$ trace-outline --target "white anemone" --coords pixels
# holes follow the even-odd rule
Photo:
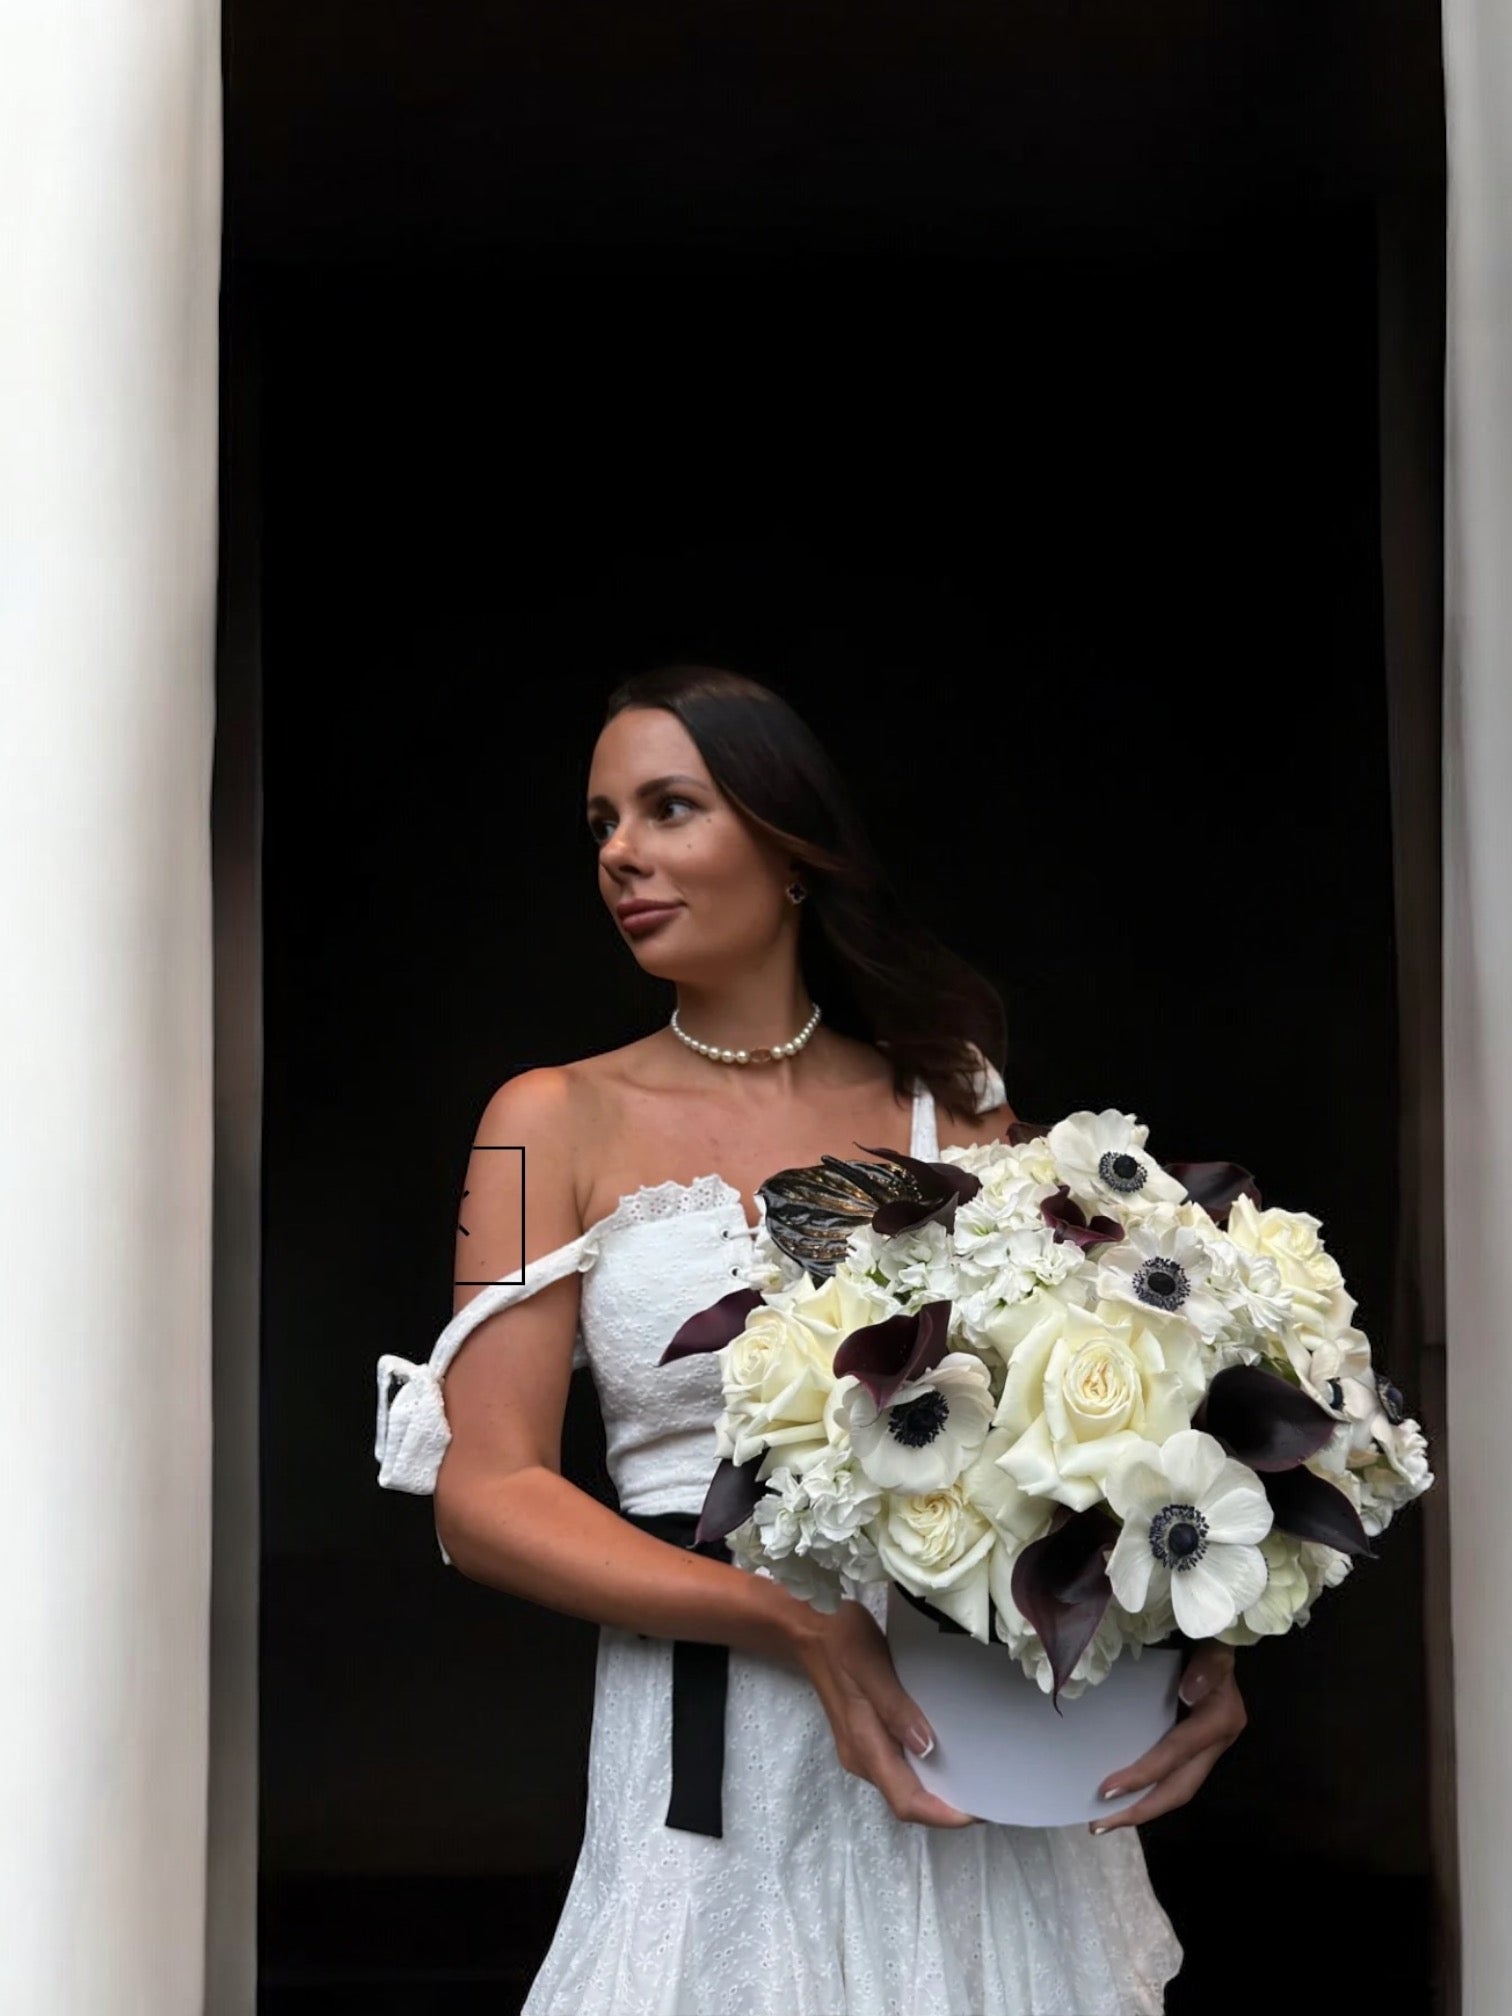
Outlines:
[[[1078,1200],[1092,1211],[1122,1219],[1140,1213],[1156,1202],[1180,1203],[1188,1196],[1185,1188],[1150,1156],[1144,1146],[1149,1129],[1130,1115],[1111,1108],[1097,1114],[1085,1110],[1067,1117],[1052,1127],[1047,1140],[1059,1174]]]
[[[1267,1583],[1267,1566],[1260,1545],[1272,1527],[1272,1510],[1259,1479],[1245,1466],[1227,1456],[1217,1439],[1190,1428],[1172,1435],[1161,1446],[1145,1442],[1109,1475],[1106,1495],[1124,1525],[1107,1567],[1114,1594],[1123,1608],[1136,1613],[1169,1597],[1178,1626],[1189,1638],[1204,1639],[1229,1629],[1244,1612],[1259,1602]]]
[[[837,1401],[834,1412],[850,1439],[857,1464],[872,1484],[893,1492],[922,1493],[945,1490],[954,1483],[983,1446],[994,1407],[988,1370],[981,1360],[968,1352],[949,1352],[925,1378],[899,1386],[890,1405],[880,1410],[859,1380]]]
[[[1179,1223],[1131,1225],[1122,1242],[1100,1248],[1097,1294],[1133,1305],[1147,1321],[1161,1319],[1187,1327],[1207,1342],[1213,1340],[1229,1321],[1229,1312],[1208,1284],[1214,1257],[1197,1229]]]

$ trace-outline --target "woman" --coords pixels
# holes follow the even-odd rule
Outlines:
[[[756,1189],[769,1174],[865,1143],[923,1154],[1000,1137],[1013,1117],[987,1057],[1002,1050],[1002,1006],[987,982],[902,918],[831,763],[796,714],[769,689],[725,671],[674,667],[632,679],[613,696],[592,756],[586,811],[602,897],[638,964],[676,989],[670,1026],[618,1050],[514,1077],[491,1098],[478,1129],[458,1235],[457,1311],[425,1368],[388,1357],[380,1365],[380,1482],[433,1493],[442,1554],[469,1577],[601,1624],[585,1840],[556,1936],[524,2007],[532,2016],[1098,2016],[1158,2010],[1181,1953],[1149,1885],[1135,1826],[1188,1800],[1245,1721],[1226,1649],[1201,1648],[1182,1682],[1193,1712],[1148,1756],[1108,1782],[1148,1795],[1092,1829],[1025,1830],[977,1822],[924,1790],[908,1759],[934,1740],[893,1671],[876,1598],[821,1614],[773,1581],[684,1546],[713,1467],[718,1360],[656,1361],[681,1322],[732,1288],[759,1227]],[[716,1663],[727,1693],[712,1819],[691,1817],[672,1754],[674,1643]],[[573,1364],[592,1364],[622,1517],[571,1485],[559,1473],[560,1425]]]

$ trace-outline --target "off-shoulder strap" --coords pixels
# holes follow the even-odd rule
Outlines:
[[[917,1159],[928,1161],[936,1159],[939,1151],[936,1108],[933,1095],[923,1078],[915,1078],[911,1124],[910,1154]]]
[[[1006,1102],[1006,1088],[1002,1076],[976,1044],[970,1044],[977,1061],[976,1081],[978,1094],[975,1110],[979,1112],[988,1111]]]
[[[564,1246],[525,1265],[521,1280],[505,1279],[490,1283],[453,1316],[436,1340],[428,1361],[419,1364],[387,1352],[377,1360],[377,1427],[375,1447],[379,1486],[423,1495],[433,1493],[440,1463],[451,1438],[442,1392],[444,1375],[465,1337],[487,1318],[576,1271],[586,1271],[596,1258],[603,1220]]]
[[[933,1160],[939,1156],[938,1125],[935,1099],[923,1079],[915,1077],[910,1152],[920,1160]],[[976,1060],[976,1112],[986,1112],[1006,1102],[1006,1089],[1002,1077],[978,1046],[971,1044]]]

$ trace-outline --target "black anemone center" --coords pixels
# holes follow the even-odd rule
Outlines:
[[[1207,1549],[1208,1527],[1204,1517],[1195,1507],[1184,1504],[1171,1504],[1163,1508],[1150,1523],[1150,1547],[1157,1560],[1173,1572],[1184,1572],[1200,1560]]]
[[[1168,1311],[1178,1311],[1189,1295],[1189,1281],[1184,1269],[1174,1260],[1158,1256],[1145,1262],[1135,1273],[1133,1284],[1137,1296],[1147,1304]]]
[[[1405,1417],[1405,1401],[1401,1392],[1384,1372],[1377,1370],[1376,1379],[1378,1397],[1390,1423],[1399,1426]]]
[[[1103,1154],[1097,1167],[1100,1179],[1115,1190],[1126,1194],[1136,1192],[1147,1182],[1147,1171],[1142,1162],[1129,1153],[1109,1151]]]
[[[932,1389],[910,1401],[896,1405],[889,1410],[888,1427],[894,1438],[910,1448],[923,1447],[933,1442],[942,1431],[949,1417],[949,1402],[939,1389]]]
[[[1336,1377],[1328,1381],[1329,1403],[1335,1411],[1342,1411],[1344,1402],[1341,1383]]]

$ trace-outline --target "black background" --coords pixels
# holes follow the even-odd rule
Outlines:
[[[234,351],[258,359],[263,477],[267,1030],[263,1408],[262,1967],[269,2010],[360,2007],[508,2010],[545,1946],[579,1837],[594,1633],[466,1582],[439,1562],[427,1504],[374,1488],[371,1391],[379,1351],[421,1355],[448,1314],[455,1203],[477,1113],[509,1073],[623,1042],[667,1013],[601,915],[580,804],[606,691],[624,672],[672,655],[725,661],[778,685],[835,748],[898,875],[935,927],[1001,985],[1010,1007],[1009,1098],[1031,1117],[1116,1102],[1149,1118],[1156,1152],[1244,1161],[1272,1201],[1318,1211],[1374,1332],[1385,1316],[1395,1204],[1393,959],[1379,555],[1376,245],[1382,211],[1440,188],[1436,25],[1430,10],[1047,12],[991,18],[978,8],[793,17],[521,11],[463,23],[403,8],[232,8],[228,11],[228,287]],[[1146,1832],[1146,1853],[1190,1956],[1170,2009],[1323,2006],[1383,1934],[1393,1961],[1376,2007],[1427,2007],[1427,1869],[1416,1521],[1410,1515],[1302,1633],[1243,1658],[1252,1727],[1191,1807]],[[577,1381],[569,1445],[576,1475],[603,1490],[591,1385]]]

